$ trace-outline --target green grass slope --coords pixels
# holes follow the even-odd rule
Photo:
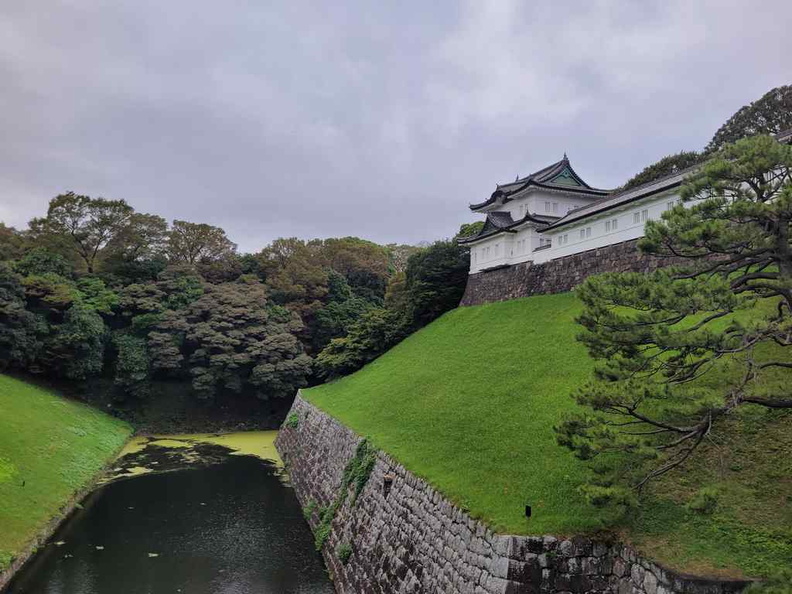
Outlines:
[[[0,571],[32,541],[54,516],[58,514],[76,492],[87,485],[90,480],[116,453],[131,433],[131,428],[126,424],[87,406],[60,397],[48,391],[4,375],[0,375]]]
[[[614,518],[588,505],[576,489],[586,478],[587,468],[556,444],[552,426],[578,407],[570,395],[590,374],[594,367],[583,346],[574,339],[580,328],[573,322],[582,307],[572,293],[537,297],[454,310],[415,334],[359,372],[335,382],[304,391],[307,399],[370,440],[466,509],[500,531],[509,533],[570,535],[613,526]],[[725,575],[762,575],[792,563],[792,484],[789,457],[780,453],[792,451],[792,415],[753,411],[732,420],[733,436],[728,443],[711,443],[688,472],[680,472],[654,485],[641,510],[615,526],[627,538],[658,559],[683,570]],[[702,486],[719,488],[722,500],[715,514],[705,517],[687,510],[686,503]],[[533,518],[524,518],[525,503],[533,506]]]

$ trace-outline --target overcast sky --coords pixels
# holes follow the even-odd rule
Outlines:
[[[577,172],[594,187],[614,187],[660,156],[703,146],[727,116],[773,87],[792,82],[792,4],[789,0],[533,1],[308,2],[303,0],[198,2],[183,0],[48,1],[27,0],[0,4],[0,221],[22,228],[31,217],[44,214],[48,200],[64,190],[126,200],[140,211],[222,226],[243,250],[254,251],[280,236],[319,237],[355,235],[381,242],[416,242],[451,236],[461,223],[476,220],[466,205],[486,199],[496,185],[550,164],[567,152]]]

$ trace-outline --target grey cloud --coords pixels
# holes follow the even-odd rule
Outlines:
[[[141,211],[222,225],[244,250],[257,250],[275,237],[359,235],[383,242],[413,242],[447,236],[470,217],[465,206],[489,194],[495,183],[543,166],[568,151],[580,173],[592,184],[613,187],[662,154],[701,147],[726,116],[775,85],[791,83],[788,63],[792,42],[783,30],[792,13],[787,1],[769,0],[759,5],[715,1],[526,3],[522,2],[346,3],[340,6],[302,0],[288,3],[232,2],[219,4],[178,2],[26,2],[0,7],[0,125],[0,219],[18,226],[44,211],[49,198],[66,189],[126,199]]]

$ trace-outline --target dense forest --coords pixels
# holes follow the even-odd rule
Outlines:
[[[356,237],[304,240],[293,238],[277,239],[257,253],[240,253],[221,227],[175,219],[170,225],[157,214],[139,213],[126,201],[94,198],[69,192],[51,199],[46,215],[32,220],[23,232],[0,224],[0,368],[23,371],[69,387],[91,386],[91,392],[101,391],[110,408],[128,411],[159,398],[164,384],[181,386],[206,408],[244,399],[289,399],[297,389],[359,368],[417,329],[458,304],[466,279],[470,255],[451,238],[427,246],[379,245]]]

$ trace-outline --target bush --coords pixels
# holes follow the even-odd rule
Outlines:
[[[400,313],[378,307],[363,314],[358,322],[352,326],[347,336],[335,339],[317,356],[316,364],[319,375],[325,378],[333,378],[356,371],[398,343],[409,333],[404,318]]]
[[[338,557],[342,564],[346,565],[351,557],[353,551],[352,546],[347,542],[343,542],[345,543],[340,544],[337,551]]]
[[[704,515],[711,515],[717,507],[720,495],[717,489],[709,487],[700,489],[687,504],[687,508],[692,512]]]
[[[299,416],[295,413],[290,413],[284,423],[284,427],[292,429],[296,429],[299,425]]]
[[[303,515],[306,521],[309,522],[317,508],[317,504],[315,500],[311,499],[308,503],[303,510]]]

